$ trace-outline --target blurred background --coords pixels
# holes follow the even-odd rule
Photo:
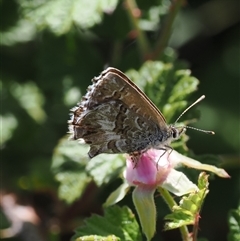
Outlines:
[[[126,7],[128,1],[106,0],[96,1],[75,0],[71,1],[23,0],[0,0],[1,26],[0,32],[1,36],[1,160],[1,236],[7,240],[69,240],[75,227],[79,225],[83,219],[93,213],[101,213],[101,206],[104,201],[103,197],[93,200],[98,189],[93,182],[88,186],[82,197],[69,205],[58,198],[58,184],[51,169],[53,152],[60,139],[66,135],[70,109],[79,101],[93,77],[98,75],[106,66],[112,66],[124,71],[134,68],[139,69],[144,61],[138,48],[136,30]],[[227,220],[228,210],[238,207],[239,199],[239,180],[240,162],[239,158],[240,134],[240,6],[239,0],[188,0],[183,2],[176,16],[168,46],[176,50],[179,59],[188,63],[193,75],[200,80],[199,88],[194,97],[206,94],[206,99],[197,106],[201,113],[201,119],[194,125],[203,129],[215,131],[215,136],[207,136],[211,141],[206,143],[206,136],[197,132],[189,131],[188,147],[198,154],[214,154],[220,157],[222,166],[232,177],[228,180],[217,178],[210,182],[210,192],[205,203],[200,224],[200,235],[211,240],[226,240],[228,231]],[[139,25],[153,47],[158,38],[171,2],[166,0],[156,0],[150,1],[138,0],[135,15],[140,17]],[[178,231],[164,232],[157,240],[170,240]],[[27,239],[26,234],[22,234],[20,230],[28,230],[27,237],[31,234],[32,239]],[[209,222],[214,226],[209,229]],[[159,222],[160,231],[163,224]]]

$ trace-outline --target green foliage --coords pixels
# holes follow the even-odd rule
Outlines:
[[[20,42],[21,43],[27,42],[33,40],[36,35],[36,29],[34,25],[30,22],[27,20],[20,19],[17,24],[1,34],[1,44],[6,46],[10,46],[16,44]]]
[[[120,155],[117,155],[114,159],[114,155],[101,155],[96,157],[90,161],[87,154],[89,148],[87,145],[79,144],[78,141],[69,141],[66,137],[59,142],[59,143],[55,150],[53,157],[52,170],[54,171],[56,180],[60,182],[59,193],[59,197],[64,200],[70,203],[81,197],[86,187],[91,181],[95,181],[95,183],[99,186],[103,185],[109,182],[121,174],[124,164],[124,162]]]
[[[88,236],[83,236],[76,239],[74,240],[77,241],[119,241],[121,240],[114,235],[112,235],[105,237],[97,235],[89,235],[91,236],[86,235]]]
[[[139,71],[131,70],[126,73],[139,87],[143,89],[146,94],[159,108],[162,112],[166,119],[168,123],[173,123],[178,115],[186,108],[188,104],[187,100],[192,93],[197,90],[197,86],[199,82],[196,78],[191,76],[190,70],[185,70],[178,68],[182,66],[172,59],[173,62],[167,63],[162,62],[158,61],[146,61]]]
[[[86,171],[88,171],[91,176],[98,186],[108,183],[114,178],[118,177],[122,172],[124,167],[125,167],[125,162],[122,155],[113,155],[105,154],[94,158],[94,159],[90,161],[86,167]]]
[[[240,204],[237,209],[233,210],[231,210],[230,209],[228,218],[229,228],[228,241],[236,241],[240,240]]]
[[[105,209],[104,215],[103,217],[96,215],[94,215],[84,221],[84,226],[79,227],[74,231],[76,232],[72,239],[72,240],[76,241],[85,240],[83,236],[90,236],[92,241],[96,234],[96,240],[106,241],[110,240],[111,235],[114,237],[113,240],[138,241],[142,241],[141,237],[139,227],[134,215],[128,207],[121,207],[115,206]]]
[[[0,144],[0,146],[4,145],[12,136],[14,131],[17,127],[18,124],[17,121],[16,117],[11,113],[8,113],[4,115],[5,116],[0,115],[0,121],[4,127],[2,130]]]
[[[59,190],[59,197],[69,203],[71,203],[77,199],[81,197],[87,185],[91,180],[85,171],[85,167],[87,162],[86,158],[84,158],[84,152],[87,146],[78,146],[77,143],[68,141],[66,138],[61,140],[55,150],[53,157],[52,170],[56,173],[55,176],[56,180],[60,183]]]
[[[9,228],[11,224],[7,218],[4,214],[0,208],[0,221],[1,219],[0,226],[0,230]]]
[[[208,192],[209,192],[208,187],[208,177],[209,176],[204,173],[199,174],[198,186],[199,190],[198,192],[189,194],[188,196],[184,196],[180,201],[179,206],[173,206],[172,210],[173,212],[172,213],[165,216],[165,220],[170,220],[165,225],[165,230],[168,230],[178,228],[187,225],[198,225],[198,220],[200,216],[200,211],[202,207],[205,198]]]
[[[20,0],[21,8],[24,17],[36,25],[40,29],[49,28],[53,32],[58,35],[66,33],[70,31],[75,26],[76,28],[85,29],[89,28],[101,22],[103,17],[103,11],[111,12],[115,9],[118,2],[117,0],[102,0],[98,1],[78,0],[69,1],[59,0],[30,1],[26,0]]]
[[[46,114],[43,109],[43,105],[45,100],[43,95],[40,90],[36,85],[36,84],[32,82],[29,82],[22,85],[13,82],[11,86],[12,94],[18,101],[23,109],[25,109],[31,118],[40,124],[44,122],[46,119]]]

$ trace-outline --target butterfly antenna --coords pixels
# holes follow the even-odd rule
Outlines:
[[[204,132],[204,133],[213,135],[216,133],[212,131],[208,131],[206,130],[200,129],[193,127],[189,126],[185,126],[185,128],[190,129],[196,130],[197,131]]]
[[[182,112],[175,122],[175,125],[179,119],[191,108],[205,98],[205,95],[203,95],[198,99],[186,109]],[[202,130],[204,129],[199,129],[194,127],[188,126],[184,126],[184,128],[191,129],[202,132],[208,134],[214,135],[216,133],[212,131]]]
[[[203,95],[192,104],[182,112],[178,118],[176,120],[174,124],[176,124],[181,117],[191,108],[205,98],[205,95]]]

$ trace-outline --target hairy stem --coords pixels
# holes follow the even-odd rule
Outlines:
[[[169,209],[172,210],[173,206],[177,204],[173,198],[167,190],[163,188],[159,187],[158,189],[167,205],[168,205]],[[180,230],[180,231],[182,238],[183,241],[188,241],[192,240],[190,238],[189,232],[187,226],[183,226],[179,228]]]
[[[138,8],[135,0],[125,0],[125,4],[129,18],[134,29],[138,46],[140,51],[142,60],[144,60],[146,55],[149,53],[150,49],[148,41],[144,31],[141,30],[139,26],[139,17],[141,12],[140,12],[139,8]]]
[[[156,44],[156,46],[153,52],[150,57],[150,59],[158,59],[162,54],[168,43],[169,39],[171,35],[172,30],[172,26],[176,16],[180,8],[183,4],[185,0],[173,0],[173,1],[169,9],[169,12],[164,23],[161,34]]]

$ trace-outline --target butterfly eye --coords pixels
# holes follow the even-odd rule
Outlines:
[[[173,128],[172,129],[172,136],[175,140],[176,139],[179,137],[179,131],[177,129]]]

